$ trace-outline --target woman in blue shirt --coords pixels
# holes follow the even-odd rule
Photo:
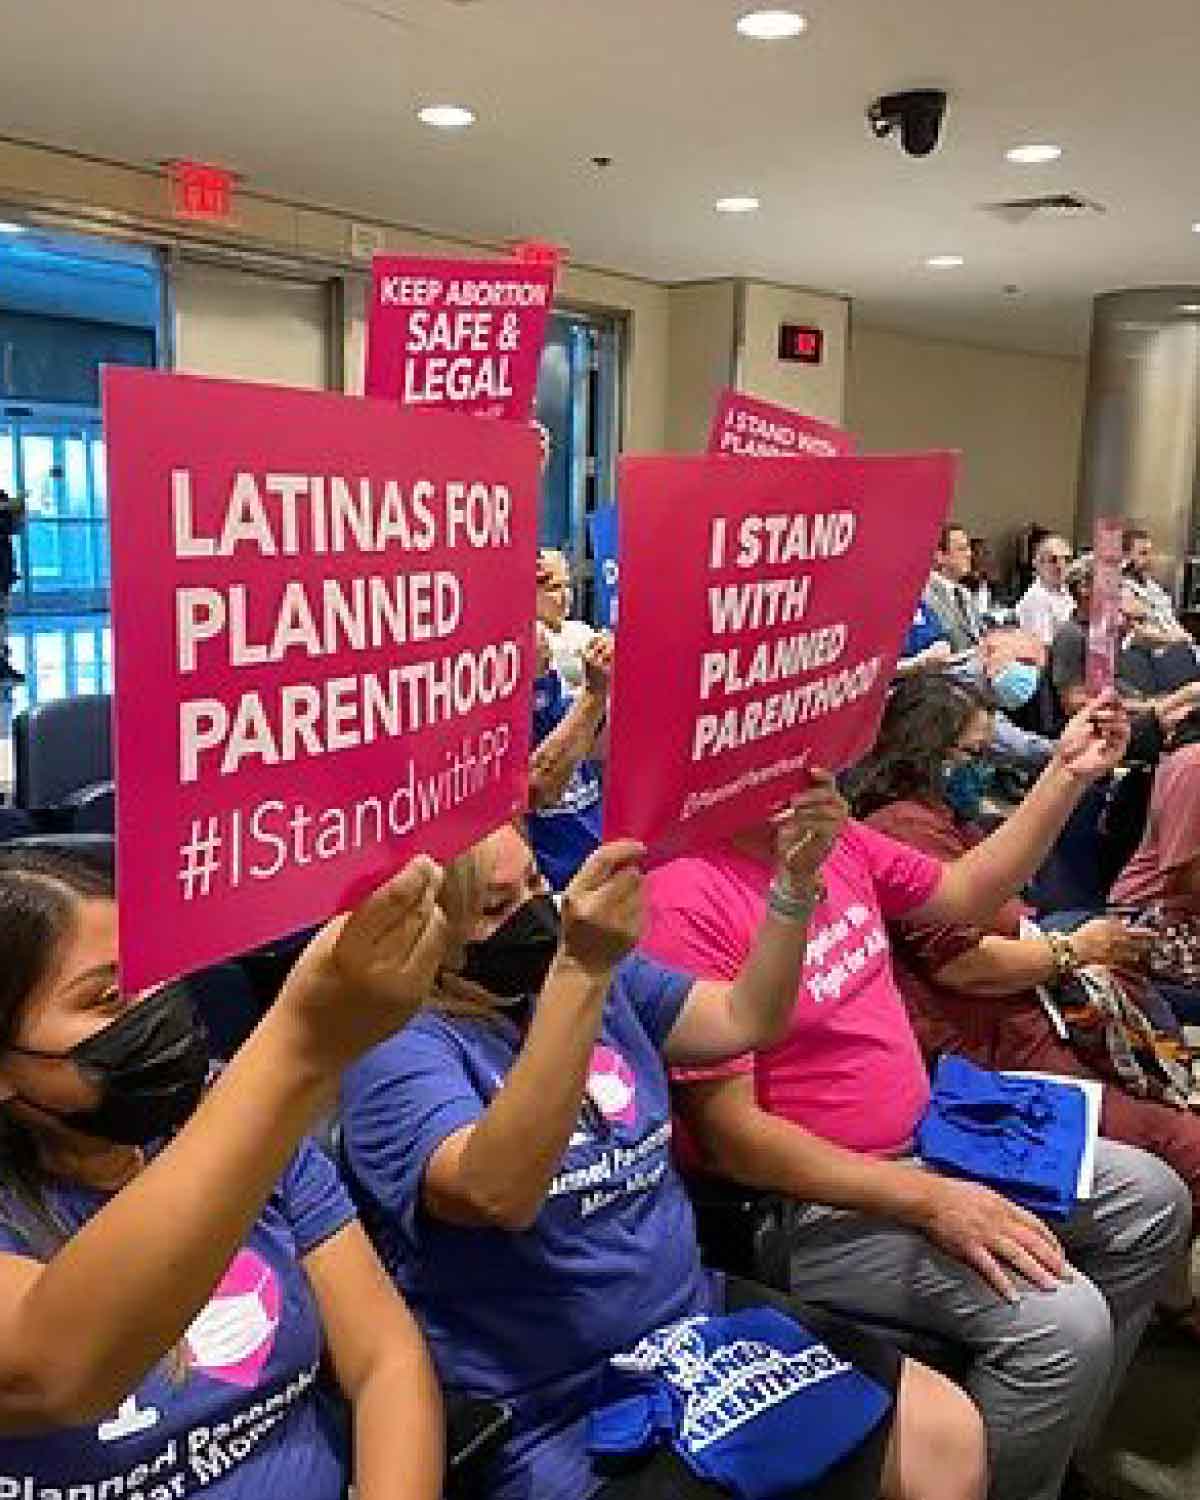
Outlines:
[[[329,1163],[302,1136],[333,1100],[339,1071],[405,1022],[440,964],[445,926],[434,902],[441,871],[422,859],[317,938],[293,971],[277,1004],[209,1090],[206,1041],[180,985],[128,997],[118,988],[116,920],[110,872],[72,856],[18,848],[0,852],[0,1492],[30,1500],[118,1495],[130,1500],[181,1500],[200,1493],[218,1500],[342,1500],[351,1465],[316,1388],[324,1353],[354,1416],[354,1482],[361,1500],[436,1500],[441,1487],[441,1408],[435,1376],[415,1324],[378,1264]]]
[[[513,829],[500,830],[452,868],[441,898],[449,920],[448,958],[428,1009],[346,1073],[342,1093],[343,1143],[351,1185],[382,1259],[415,1307],[447,1389],[508,1401],[515,1425],[488,1492],[490,1500],[631,1500],[636,1495],[700,1496],[717,1493],[664,1451],[616,1479],[589,1452],[588,1416],[598,1403],[607,1359],[674,1321],[771,1301],[771,1294],[708,1274],[700,1264],[692,1211],[669,1156],[670,1110],[665,1061],[702,1063],[755,1049],[783,1031],[797,992],[808,916],[817,899],[819,867],[846,813],[829,779],[820,776],[780,827],[780,866],[757,947],[734,985],[699,982],[630,955],[641,928],[640,845],[605,845],[590,857],[565,893],[561,921],[525,843]],[[905,1364],[890,1443],[886,1422],[831,1472],[824,1493],[964,1500],[983,1495],[983,1441],[978,1416],[962,1393],[926,1369]],[[807,1310],[801,1319],[832,1347],[884,1384],[896,1385],[898,1360],[872,1341]]]

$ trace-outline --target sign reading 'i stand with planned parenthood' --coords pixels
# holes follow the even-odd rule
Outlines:
[[[529,607],[535,591],[539,442],[530,429],[449,414],[414,416],[373,400],[112,368],[104,376],[104,412],[110,474],[122,984],[134,990],[316,923],[356,900],[418,850],[449,858],[524,806],[534,669]]]
[[[847,456],[857,451],[854,437],[843,429],[789,408],[765,401],[727,387],[719,397],[710,431],[708,451],[712,455],[762,458]]]
[[[956,456],[935,453],[910,456],[798,460],[696,458],[626,459],[621,466],[620,621],[617,633],[605,816],[606,837],[638,837],[660,856],[702,846],[759,822],[806,781],[808,766],[838,771],[860,757],[874,741],[889,681],[953,493]]]

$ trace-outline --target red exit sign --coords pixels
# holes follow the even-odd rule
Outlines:
[[[234,215],[235,174],[216,165],[186,160],[168,162],[167,169],[172,211],[177,218],[222,223],[230,222]]]
[[[823,357],[824,335],[822,328],[784,323],[780,326],[778,356],[781,361],[814,365],[820,365]]]

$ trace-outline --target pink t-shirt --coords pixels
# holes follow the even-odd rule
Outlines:
[[[1142,906],[1174,896],[1172,876],[1200,856],[1200,745],[1188,745],[1163,758],[1156,772],[1143,840],[1113,888],[1111,899],[1118,904]]]
[[[712,1068],[680,1071],[680,1079],[753,1072],[760,1107],[842,1146],[877,1155],[896,1155],[909,1147],[929,1099],[929,1079],[894,977],[884,923],[915,911],[932,897],[941,879],[941,863],[860,824],[849,823],[822,870],[829,894],[812,919],[802,986],[787,1037],[770,1050]],[[683,857],[654,870],[648,880],[648,923],[641,950],[661,962],[703,978],[733,980],[748,957],[764,914],[772,869],[727,845],[702,857]]]

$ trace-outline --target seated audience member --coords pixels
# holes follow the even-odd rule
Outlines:
[[[1188,638],[1163,639],[1163,632],[1151,624],[1151,616],[1144,600],[1126,579],[1122,594],[1122,614],[1126,627],[1124,659],[1128,676],[1136,689],[1144,695],[1152,697],[1174,693],[1200,681],[1200,660],[1195,644]]]
[[[1041,644],[1022,631],[1003,627],[986,632],[978,646],[956,654],[952,649],[940,620],[924,597],[918,603],[898,660],[895,675],[899,680],[919,672],[942,672],[976,691],[986,691],[1019,711],[1033,701],[1039,690],[1045,654]],[[992,753],[995,759],[1021,768],[1040,769],[1053,753],[1053,743],[1046,737],[1019,726],[1003,712],[995,717]]]
[[[1150,644],[1165,646],[1175,643],[1193,644],[1191,636],[1178,620],[1172,598],[1153,576],[1154,556],[1153,542],[1148,532],[1139,528],[1129,528],[1123,534],[1124,576],[1131,590],[1144,609],[1146,618],[1140,629],[1143,638]]]
[[[1113,917],[1089,921],[1071,934],[1022,937],[1021,924],[1029,911],[1014,897],[982,924],[956,924],[901,918],[890,929],[901,991],[926,1057],[954,1051],[990,1068],[1034,1070],[1081,1077],[1102,1077],[1057,1037],[1036,990],[1090,965],[1135,971],[1145,966],[1150,940]],[[890,699],[877,746],[848,779],[848,791],[855,813],[880,832],[945,862],[959,859],[983,840],[977,824],[990,734],[989,711],[976,699],[944,681],[901,686]],[[1192,1194],[1194,1227],[1200,1227],[1200,1117],[1156,1099],[1137,1097],[1106,1081],[1101,1122],[1102,1134],[1160,1155],[1182,1176]],[[1200,807],[1192,817],[1193,835],[1200,826]]]
[[[568,560],[562,552],[554,549],[542,549],[539,553],[537,567],[537,619],[546,629],[550,642],[552,665],[573,692],[584,686],[583,652],[595,633],[586,622],[568,617],[571,600],[572,581]]]
[[[1080,711],[1086,701],[1087,652],[1094,580],[1094,560],[1090,557],[1078,560],[1068,571],[1067,584],[1075,602],[1075,616],[1058,626],[1050,650],[1050,677],[1064,719]],[[1145,691],[1146,680],[1129,638],[1118,651],[1117,690],[1136,720],[1151,716],[1162,730],[1169,731],[1200,703],[1200,683],[1189,684],[1170,692],[1155,693],[1151,678],[1149,694]],[[1138,608],[1132,596],[1122,608],[1125,625],[1136,630],[1129,611]]]
[[[443,926],[435,901],[441,872],[423,858],[317,937],[293,971],[276,1005],[209,1090],[206,1040],[178,983],[131,997],[118,989],[116,916],[110,877],[75,857],[14,848],[0,853],[0,1147],[4,1169],[0,1207],[0,1470],[23,1495],[272,1496],[301,1500],[338,1500],[352,1478],[361,1500],[441,1495],[443,1422],[437,1379],[417,1327],[382,1271],[331,1165],[302,1134],[335,1099],[338,1075],[357,1055],[405,1024],[441,957]],[[315,1384],[324,1352],[353,1413],[353,1458],[343,1451]]]
[[[1163,901],[1200,910],[1200,713],[1193,713],[1182,725],[1156,770],[1145,832],[1141,844],[1118,879],[1112,893],[1113,903],[1141,909]]]
[[[1074,598],[1066,586],[1065,575],[1072,556],[1070,547],[1062,536],[1051,535],[1042,539],[1034,554],[1035,579],[1017,605],[1016,614],[1020,627],[1048,647],[1052,644],[1057,627],[1072,617],[1075,607]]]
[[[1053,740],[1016,722],[1013,716],[1027,714],[1036,703],[1041,687],[1046,651],[1039,641],[1019,628],[1001,627],[988,631],[978,648],[967,658],[950,663],[945,673],[957,683],[993,699],[1001,710],[994,716],[991,755],[994,760],[1032,770],[1040,770],[1053,755]]]
[[[602,733],[606,723],[613,643],[608,633],[596,633],[583,652],[585,679],[583,690],[572,700],[559,674],[551,665],[548,635],[538,623],[538,673],[533,692],[533,743],[529,786],[530,808],[525,824],[538,866],[554,891],[563,890],[589,855],[600,845],[602,834]]]
[[[962,857],[946,864],[855,823],[848,824],[822,867],[823,893],[814,913],[799,998],[783,1040],[728,1065],[681,1073],[675,1100],[705,1167],[716,1175],[798,1200],[790,1221],[792,1290],[798,1297],[849,1316],[929,1330],[964,1347],[971,1361],[964,1383],[985,1418],[994,1500],[1053,1500],[1072,1454],[1100,1421],[1141,1335],[1165,1277],[1181,1256],[1191,1216],[1186,1189],[1171,1169],[1148,1154],[1110,1141],[1100,1142],[1094,1196],[1061,1231],[1076,1272],[1069,1271],[1060,1243],[1038,1219],[981,1186],[940,1178],[911,1162],[914,1134],[931,1097],[928,1075],[894,978],[884,923],[904,917],[958,924],[986,921],[1036,871],[1084,788],[1120,761],[1129,731],[1117,704],[1103,699],[1069,725],[1046,772],[1001,829]],[[676,859],[649,877],[650,921],[642,950],[654,959],[725,980],[741,968],[770,898],[772,876],[765,831],[757,831],[707,855]]]
[[[746,1283],[707,1274],[700,1263],[691,1206],[669,1159],[670,1113],[665,1061],[704,1060],[741,1052],[781,1033],[794,1001],[816,868],[836,831],[841,799],[822,779],[777,831],[776,899],[732,984],[701,983],[630,954],[641,929],[641,845],[606,844],[590,857],[564,895],[561,920],[517,831],[503,827],[450,868],[442,898],[449,922],[449,957],[423,1015],[347,1073],[343,1085],[343,1146],[349,1181],[389,1272],[406,1288],[447,1388],[513,1403],[516,1425],[487,1490],[492,1500],[718,1496],[722,1492],[687,1471],[669,1449],[611,1474],[589,1451],[589,1414],[601,1399],[607,1360],[677,1320],[768,1304],[786,1309],[879,1382],[896,1384],[895,1356],[845,1325]],[[931,1370],[904,1363],[890,1444],[886,1424],[824,1482],[797,1495],[922,1497],[982,1495],[982,1442],[977,1414],[961,1394]],[[803,1412],[768,1455],[755,1449],[750,1462],[777,1467],[802,1460],[806,1438]]]
[[[952,651],[956,653],[968,652],[980,643],[984,634],[984,624],[975,599],[966,582],[971,575],[973,565],[971,543],[968,533],[960,526],[949,524],[942,529],[934,556],[934,567],[925,590],[924,601],[937,618]]]

